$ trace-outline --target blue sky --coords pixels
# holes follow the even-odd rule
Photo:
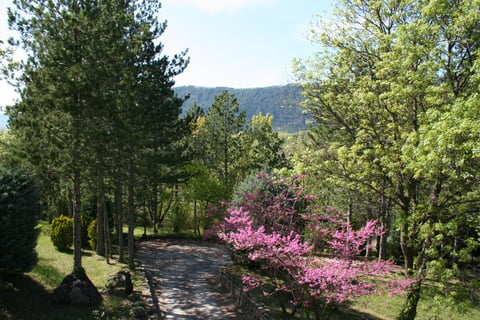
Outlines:
[[[220,86],[239,88],[258,87],[290,83],[295,80],[291,73],[292,59],[310,57],[317,48],[309,42],[306,36],[310,23],[318,13],[328,17],[333,0],[163,0],[159,18],[168,22],[167,29],[160,39],[165,46],[164,53],[171,56],[189,48],[190,64],[184,72],[175,78],[177,85],[192,85],[209,87]],[[6,9],[10,4],[11,0],[0,0],[0,39],[5,40],[9,34],[6,18]],[[16,95],[3,81],[0,85],[0,107],[11,103]]]

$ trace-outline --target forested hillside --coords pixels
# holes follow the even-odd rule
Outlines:
[[[192,104],[196,102],[201,108],[205,110],[213,103],[215,96],[219,95],[222,91],[227,90],[231,93],[234,93],[238,100],[241,110],[246,110],[248,120],[254,115],[260,112],[264,114],[269,113],[273,116],[273,130],[280,131],[293,132],[306,129],[307,125],[308,117],[302,113],[300,103],[303,99],[301,92],[301,88],[295,85],[285,85],[260,88],[237,89],[222,87],[207,88],[207,87],[184,86],[175,88],[174,89],[180,96],[191,95],[184,105],[184,111],[188,110]]]

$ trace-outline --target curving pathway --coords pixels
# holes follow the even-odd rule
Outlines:
[[[141,262],[144,269],[151,274],[156,297],[158,297],[159,307],[165,319],[206,320],[241,319],[247,319],[238,309],[228,295],[220,291],[218,287],[216,277],[221,266],[231,263],[230,255],[224,245],[209,242],[182,240],[152,240],[138,243],[137,257]]]

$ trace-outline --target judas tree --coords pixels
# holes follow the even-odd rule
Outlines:
[[[392,272],[392,265],[391,261],[356,259],[369,245],[369,239],[382,232],[375,221],[367,221],[363,227],[355,230],[344,215],[329,211],[322,213],[312,211],[305,204],[313,198],[304,195],[298,178],[288,182],[284,180],[274,181],[263,173],[259,178],[259,183],[251,190],[244,192],[242,200],[235,206],[229,208],[218,236],[232,246],[236,254],[241,256],[243,260],[251,261],[260,266],[261,276],[247,276],[242,279],[247,290],[262,286],[265,294],[277,295],[280,291],[288,295],[291,303],[293,317],[299,307],[312,309],[317,319],[325,317],[335,305],[341,304],[358,296],[383,292],[375,282],[375,277],[384,277]],[[389,293],[403,293],[405,288],[413,281],[393,281],[385,285]],[[325,257],[318,256],[320,252],[329,254]]]

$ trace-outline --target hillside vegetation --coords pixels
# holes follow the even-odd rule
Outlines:
[[[210,88],[206,87],[184,86],[174,88],[178,95],[182,97],[189,95],[190,97],[185,103],[183,107],[184,111],[188,110],[195,102],[205,111],[214,101],[215,97],[223,91],[227,90],[232,93],[237,97],[241,110],[245,110],[247,115],[247,120],[250,120],[252,116],[261,112],[264,114],[269,113],[273,116],[273,122],[272,127],[276,131],[294,132],[307,129],[308,117],[302,111],[300,104],[304,99],[301,92],[303,90],[298,86],[291,84],[288,85],[257,88],[237,89],[224,87],[216,87]]]

